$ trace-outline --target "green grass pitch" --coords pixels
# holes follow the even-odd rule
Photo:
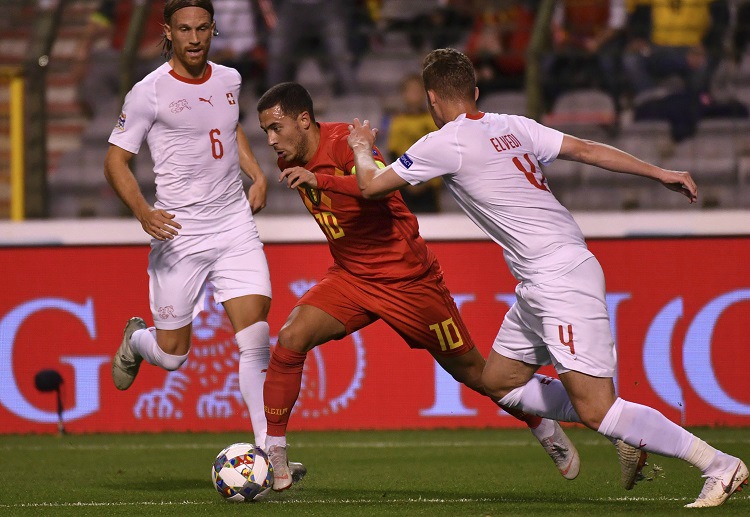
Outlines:
[[[575,481],[566,481],[527,430],[454,430],[371,432],[299,432],[290,434],[290,459],[307,464],[308,475],[301,484],[281,493],[271,493],[262,503],[227,503],[214,491],[209,474],[215,455],[228,444],[252,438],[239,433],[31,436],[0,436],[0,515],[5,516],[196,515],[401,516],[596,515],[627,514],[650,515],[750,515],[750,492],[736,493],[723,507],[705,510],[682,508],[697,496],[703,483],[700,472],[681,461],[652,455],[644,472],[655,479],[641,481],[631,492],[619,487],[619,468],[615,448],[605,439],[592,431],[576,427],[567,429],[581,456],[581,473]],[[722,450],[750,461],[750,432],[746,429],[700,429],[691,430]]]

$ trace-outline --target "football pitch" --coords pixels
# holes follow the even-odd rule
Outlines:
[[[474,430],[319,432],[290,433],[290,460],[305,462],[309,474],[300,484],[257,503],[227,503],[214,490],[209,473],[215,455],[227,445],[251,439],[240,433],[29,436],[0,436],[0,516],[162,515],[189,516],[197,515],[398,516],[596,515],[619,514],[660,515],[693,514],[750,515],[750,492],[737,493],[720,508],[704,510],[682,508],[697,496],[703,484],[700,472],[681,461],[652,455],[644,472],[649,476],[629,492],[620,487],[616,450],[606,439],[591,431],[577,427],[566,429],[581,455],[581,472],[576,480],[566,481],[527,430]],[[701,428],[690,430],[726,452],[750,461],[750,433],[749,429]]]

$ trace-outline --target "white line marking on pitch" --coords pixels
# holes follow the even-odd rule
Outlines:
[[[263,501],[259,504],[332,504],[349,505],[372,504],[440,504],[463,503],[497,503],[520,502],[515,498],[457,498],[453,499],[435,498],[423,498],[392,499],[319,499],[305,500],[295,499]],[[36,503],[0,504],[0,508],[53,508],[76,507],[116,507],[167,506],[189,506],[212,505],[217,503],[212,501],[141,501],[139,502],[100,502]],[[662,502],[683,501],[685,498],[659,497],[610,497],[606,498],[590,498],[585,500],[592,502]]]

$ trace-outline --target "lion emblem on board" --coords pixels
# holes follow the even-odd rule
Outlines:
[[[180,369],[166,374],[161,387],[142,393],[138,398],[133,409],[136,419],[181,419],[187,414],[203,419],[250,418],[239,388],[239,354],[231,324],[222,306],[214,301],[212,287],[208,284],[203,307],[193,320],[193,336],[190,357]],[[328,360],[329,365],[335,356],[337,363],[335,374],[327,375],[325,351],[317,348],[308,354],[303,373],[300,395],[294,411],[303,418],[315,418],[337,413],[347,408],[360,389],[365,373],[366,359],[364,343],[358,332],[351,336],[351,346],[338,346],[330,350]],[[316,282],[307,280],[296,280],[287,287],[298,298]],[[271,345],[275,345],[277,337],[271,335]]]

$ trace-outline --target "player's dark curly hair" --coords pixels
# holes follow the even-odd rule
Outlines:
[[[209,12],[212,22],[214,19],[214,7],[211,0],[166,0],[164,11],[164,21],[166,25],[170,25],[172,15],[177,11],[183,8],[190,7],[199,7]],[[172,52],[172,42],[164,35],[162,38],[162,53],[165,57],[169,57]]]
[[[469,58],[458,50],[450,48],[432,50],[423,60],[422,75],[425,90],[433,90],[441,97],[454,100],[467,99],[475,100],[476,77],[473,65]]]
[[[315,118],[312,98],[307,90],[300,84],[293,82],[284,82],[276,85],[271,88],[262,95],[257,104],[257,109],[259,113],[275,106],[279,105],[284,115],[295,118],[301,113],[307,111],[312,122],[315,123]]]

